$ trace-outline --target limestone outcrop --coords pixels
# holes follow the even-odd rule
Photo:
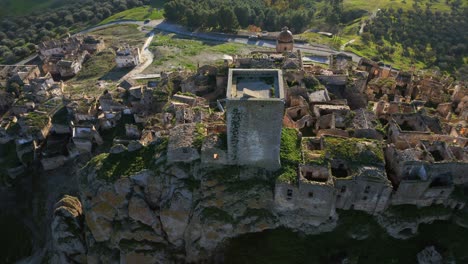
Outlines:
[[[52,235],[52,243],[53,255],[50,263],[86,263],[86,245],[84,240],[83,219],[83,213],[81,204],[78,198],[66,195],[54,206],[56,207],[51,227]]]
[[[391,208],[381,214],[377,215],[376,218],[377,223],[384,228],[389,235],[398,239],[407,239],[413,236],[417,233],[419,225],[424,223],[427,224],[431,223],[437,220],[449,220],[452,216],[452,212],[450,209],[440,206],[427,207],[419,210],[415,207],[411,206],[401,206],[397,207]]]
[[[86,247],[87,263],[166,263],[197,262],[209,260],[231,238],[244,234],[284,227],[307,234],[316,234],[333,230],[339,224],[339,213],[326,219],[314,217],[305,210],[276,210],[274,203],[274,185],[275,175],[262,169],[247,167],[220,165],[205,165],[198,161],[188,163],[168,162],[163,143],[156,145],[145,146],[133,152],[126,151],[97,156],[81,171],[80,193],[85,219]],[[420,223],[427,223],[436,220],[445,220],[451,218],[451,209],[431,208],[435,211],[418,211],[415,216],[407,213],[413,210],[399,210],[388,210],[376,216],[377,221],[393,237],[405,239],[415,234]],[[370,230],[360,228],[350,231],[348,235],[356,239],[365,239],[369,234]]]

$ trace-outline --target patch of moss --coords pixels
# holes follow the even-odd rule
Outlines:
[[[283,128],[281,136],[280,157],[282,167],[278,173],[279,173],[277,180],[281,182],[293,183],[297,182],[297,168],[301,160],[301,146],[297,130],[290,128]]]
[[[330,159],[341,159],[350,162],[351,166],[370,165],[382,165],[384,162],[384,154],[379,142],[374,140],[353,138],[347,138],[325,137],[325,145],[324,149],[326,154],[326,157]]]
[[[115,154],[113,153],[107,153],[101,154],[95,157],[90,161],[89,165],[95,166],[98,178],[101,179],[112,182],[120,178],[128,177],[136,173],[145,169],[155,169],[154,158],[157,153],[165,152],[167,148],[167,138],[155,146],[153,145],[144,147],[140,150],[131,152],[127,151]]]
[[[47,125],[49,121],[49,117],[45,114],[36,112],[29,112],[25,117],[25,122],[29,127],[34,128],[42,129],[43,128]]]
[[[204,140],[206,136],[206,129],[204,124],[202,123],[196,123],[194,136],[193,145],[196,148],[200,150],[201,150],[202,145]]]

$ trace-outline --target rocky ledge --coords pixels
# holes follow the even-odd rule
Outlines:
[[[228,239],[244,234],[284,227],[307,234],[315,234],[333,230],[339,222],[338,216],[320,221],[305,212],[276,212],[274,205],[274,189],[275,175],[264,170],[245,167],[212,165],[206,167],[198,161],[187,163],[168,163],[166,157],[166,141],[131,151],[127,150],[96,156],[80,173],[80,199],[83,207],[77,199],[67,196],[58,203],[56,213],[52,227],[54,239],[54,255],[55,263],[167,263],[196,262],[213,259],[213,255]],[[407,238],[416,233],[418,225],[438,219],[448,219],[451,215],[450,210],[441,209],[432,214],[429,209],[423,216],[411,217],[419,212],[411,213],[414,208],[402,210],[400,206],[399,210],[388,210],[383,214],[376,216],[377,221],[391,235],[398,238]],[[358,239],[365,239],[366,234],[358,230],[352,234]]]

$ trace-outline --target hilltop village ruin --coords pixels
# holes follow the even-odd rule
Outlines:
[[[254,168],[262,173],[242,174],[240,181],[274,174],[273,211],[279,215],[297,211],[311,215],[317,225],[337,220],[337,209],[364,211],[372,215],[384,212],[389,206],[409,204],[421,207],[439,205],[456,210],[466,209],[465,199],[460,197],[468,184],[468,85],[445,76],[427,72],[403,71],[363,58],[356,65],[347,54],[338,53],[330,57],[328,65],[304,61],[301,50],[293,50],[294,37],[285,27],[278,35],[276,51],[260,51],[244,57],[234,56],[219,66],[199,66],[195,72],[182,71],[162,72],[159,79],[146,82],[127,79],[119,83],[116,89],[103,91],[98,98],[83,96],[78,99],[63,94],[63,80],[78,73],[87,57],[103,48],[103,43],[98,39],[82,36],[44,43],[38,46],[43,66],[0,66],[0,86],[11,88],[0,91],[0,112],[3,116],[0,126],[0,143],[15,151],[3,163],[9,179],[20,177],[31,166],[47,171],[64,166],[77,157],[92,157],[105,152],[116,154],[136,151],[167,139],[167,163],[183,166],[196,163],[205,168]],[[138,48],[124,46],[117,50],[117,65],[121,68],[140,64]],[[90,227],[92,234],[103,241],[110,238],[101,234],[99,228]]]

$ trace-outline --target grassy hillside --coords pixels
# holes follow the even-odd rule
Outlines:
[[[343,3],[345,11],[350,10],[358,10],[360,9],[372,12],[378,9],[391,8],[395,9],[402,8],[403,10],[407,10],[412,8],[414,3],[418,3],[422,6],[426,6],[426,4],[431,4],[431,10],[436,11],[434,10],[443,11],[449,11],[450,7],[445,0],[432,1],[430,0],[343,0]]]
[[[141,6],[143,7],[138,7],[126,10],[122,12],[113,15],[102,21],[100,24],[105,24],[112,21],[121,20],[138,20],[142,21],[148,19],[153,20],[158,19],[162,19],[163,17],[163,13],[164,13],[162,9],[155,8],[151,6]]]
[[[1,6],[0,11],[0,18],[7,15],[15,15],[15,16],[27,14],[36,10],[44,9],[54,7],[58,7],[68,2],[71,2],[71,0],[1,0],[0,3]]]

